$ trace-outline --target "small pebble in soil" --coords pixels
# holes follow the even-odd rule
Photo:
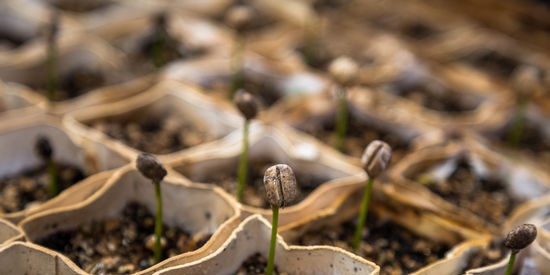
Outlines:
[[[147,247],[148,240],[155,239],[150,236],[154,230],[154,217],[150,214],[149,210],[139,203],[130,203],[122,211],[121,215],[114,217],[88,223],[77,229],[58,232],[41,239],[37,243],[62,253],[68,257],[84,270],[93,274],[128,274],[143,270],[153,265],[153,251]],[[186,232],[178,228],[169,227],[165,225],[163,240],[163,254],[165,258],[175,256],[185,252],[195,250],[202,246],[209,239],[211,235],[198,234],[192,237]]]

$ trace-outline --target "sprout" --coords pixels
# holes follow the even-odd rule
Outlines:
[[[169,36],[167,29],[167,24],[168,20],[166,12],[162,12],[158,14],[153,18],[154,25],[154,29],[152,45],[153,49],[153,63],[155,68],[159,68],[166,64],[166,57],[168,48]]]
[[[333,79],[336,83],[336,95],[338,103],[335,132],[335,148],[340,151],[343,151],[344,147],[344,141],[348,125],[348,104],[346,98],[346,90],[355,80],[358,70],[357,64],[350,58],[344,56],[336,59],[329,65],[329,71]]]
[[[167,174],[166,170],[163,166],[161,162],[156,159],[152,154],[143,153],[138,156],[136,166],[137,168],[143,176],[151,180],[155,187],[156,200],[157,204],[157,210],[155,220],[155,235],[154,258],[156,263],[160,262],[162,257],[161,244],[161,240],[163,228],[162,221],[162,200],[160,187],[160,183]]]
[[[233,51],[231,68],[232,70],[232,75],[229,95],[231,99],[239,89],[243,88],[244,77],[243,60],[243,54],[245,46],[244,32],[253,18],[253,11],[251,8],[244,5],[239,5],[229,9],[225,18],[226,23],[236,31]]]
[[[513,86],[517,93],[516,106],[513,118],[512,116],[511,126],[507,137],[507,141],[510,146],[517,146],[521,140],[524,129],[525,119],[525,115],[529,99],[533,94],[537,88],[539,77],[539,72],[535,67],[529,66],[522,66],[516,70],[513,76]]]
[[[55,93],[58,87],[58,78],[57,74],[58,66],[58,54],[56,42],[58,37],[59,27],[59,12],[52,12],[50,25],[47,31],[47,93],[47,97],[50,104],[56,99]]]
[[[529,245],[536,239],[537,231],[536,227],[532,224],[523,224],[518,226],[511,231],[507,234],[504,240],[504,244],[507,248],[511,249],[511,253],[506,272],[505,275],[511,275],[512,273],[514,263],[516,254],[521,250],[525,248]]]
[[[290,204],[296,199],[297,191],[297,186],[295,176],[292,170],[288,165],[282,164],[278,164],[268,168],[265,172],[264,177],[264,184],[266,191],[266,199],[272,208],[272,227],[270,244],[268,261],[266,269],[266,274],[271,275],[274,268],[274,263],[276,239],[278,223],[278,218],[279,208]]]
[[[44,136],[39,136],[36,141],[34,149],[36,154],[46,163],[47,167],[49,181],[48,186],[48,193],[50,198],[55,197],[59,193],[60,189],[58,175],[58,169],[57,165],[53,159],[53,149],[50,142],[48,138]]]
[[[388,144],[379,140],[374,140],[365,149],[361,159],[363,166],[363,168],[368,175],[368,180],[364,192],[359,215],[359,219],[355,231],[352,246],[354,250],[358,249],[361,238],[364,225],[366,220],[372,187],[375,178],[385,171],[391,160],[392,150]]]
[[[238,201],[243,202],[244,190],[247,181],[248,161],[248,149],[249,145],[248,142],[249,128],[250,120],[256,117],[259,107],[255,97],[251,94],[241,89],[235,94],[234,102],[237,107],[245,118],[243,129],[243,140],[242,149],[239,162],[238,175],[238,181],[237,192],[236,196]]]

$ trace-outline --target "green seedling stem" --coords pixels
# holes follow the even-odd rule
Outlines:
[[[517,253],[511,253],[507,267],[505,275],[512,275],[512,272],[515,260],[516,254]]]
[[[517,147],[521,140],[524,129],[525,115],[526,110],[528,101],[525,97],[521,97],[515,111],[515,114],[513,118],[510,130],[508,134],[507,140],[509,145],[513,147]]]
[[[366,222],[367,215],[371,192],[374,179],[373,177],[369,177],[367,184],[365,188],[362,201],[360,210],[358,223],[357,223],[352,244],[352,248],[357,252],[361,239],[363,228]]]
[[[242,150],[240,157],[239,164],[238,175],[238,179],[237,194],[236,196],[238,201],[242,203],[244,195],[244,190],[247,182],[248,162],[248,158],[249,144],[248,140],[249,132],[249,126],[250,122],[249,120],[245,120],[243,129]]]
[[[162,199],[160,186],[160,182],[154,182],[155,188],[155,192],[157,204],[156,214],[155,221],[155,236],[154,253],[154,257],[155,263],[159,263],[162,259],[161,240],[163,230],[162,217],[163,210],[162,207]]]
[[[342,152],[344,150],[345,138],[347,130],[348,125],[348,106],[345,94],[344,88],[340,87],[337,94],[338,98],[338,105],[336,121],[335,134],[335,147],[337,150]]]
[[[54,34],[48,39],[47,62],[47,97],[50,104],[53,103],[56,98],[56,91],[58,87],[58,81],[57,77],[58,73],[58,53],[56,43],[55,35]]]
[[[50,158],[50,159],[47,160],[47,168],[49,177],[48,192],[50,198],[52,198],[58,195],[60,187],[59,186],[58,173],[58,169],[57,165],[54,160]]]
[[[275,252],[277,235],[278,219],[279,207],[273,205],[272,210],[272,226],[270,244],[269,251],[268,264],[267,262],[266,273],[267,275],[271,275],[273,272],[274,268],[274,264]]]
[[[245,41],[241,34],[237,34],[235,37],[235,47],[233,51],[231,66],[232,71],[230,87],[229,96],[230,99],[234,98],[235,92],[242,88],[243,88],[244,82],[243,55],[244,53]]]

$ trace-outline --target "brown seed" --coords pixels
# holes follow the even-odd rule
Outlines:
[[[253,119],[257,114],[259,108],[258,103],[255,97],[250,93],[244,90],[241,89],[236,92],[234,99],[234,102],[239,110],[247,120]]]
[[[337,58],[338,59],[333,60],[329,66],[329,71],[332,77],[338,84],[346,86],[353,83],[358,73],[359,69],[357,63],[350,58],[346,56],[342,56]]]
[[[363,154],[361,158],[361,163],[363,164],[363,168],[367,173],[371,177],[376,177],[384,171],[387,167],[391,159],[392,151],[391,147],[386,143],[382,141],[378,140],[374,140],[366,147]]]
[[[536,227],[532,224],[523,224],[518,226],[509,232],[506,236],[504,240],[504,244],[507,248],[511,249],[514,254],[525,248],[535,240],[537,233]]]
[[[270,203],[272,207],[283,207],[290,204],[295,200],[297,193],[297,188],[296,179],[294,174],[292,170],[288,165],[284,164],[278,164],[268,168],[265,172],[264,177],[264,184],[266,191],[266,200]]]
[[[138,170],[140,171],[142,175],[156,183],[160,183],[167,174],[166,170],[163,166],[161,162],[156,159],[153,155],[147,153],[143,153],[138,156],[136,165]]]
[[[243,5],[239,5],[229,9],[226,16],[225,20],[228,25],[233,28],[237,31],[240,32],[244,31],[251,21],[254,15],[253,9],[247,6]]]
[[[44,136],[39,136],[36,141],[35,146],[34,148],[37,155],[44,160],[48,160],[52,158],[53,150],[50,142],[48,138]]]

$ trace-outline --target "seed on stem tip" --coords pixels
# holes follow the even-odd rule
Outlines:
[[[250,7],[243,5],[238,5],[231,8],[227,11],[225,19],[226,23],[232,28],[234,28],[238,32],[244,31],[252,20],[253,15],[254,11]]]
[[[272,207],[283,207],[290,204],[295,200],[297,193],[297,185],[295,176],[292,170],[289,165],[283,164],[278,164],[268,168],[265,172],[264,177],[264,184],[266,191],[266,199]]]
[[[143,153],[138,156],[136,165],[141,174],[147,178],[151,179],[155,183],[160,183],[167,174],[166,170],[158,159],[152,155],[147,153]]]
[[[338,84],[345,86],[350,85],[354,82],[359,70],[357,63],[350,58],[346,56],[341,56],[331,62],[328,69],[331,76]]]
[[[235,95],[234,100],[234,102],[239,110],[247,120],[249,120],[255,118],[258,112],[259,106],[259,105],[255,97],[250,93],[242,89],[239,89]]]
[[[48,138],[44,136],[39,136],[36,141],[34,149],[35,149],[36,154],[42,158],[42,159],[47,160],[51,159],[53,154],[53,150],[50,142]]]
[[[513,254],[517,253],[522,249],[526,248],[529,245],[535,240],[537,233],[536,227],[532,224],[523,224],[516,227],[509,232],[506,236],[504,240],[504,244],[507,248],[511,249]]]
[[[391,147],[386,143],[382,141],[378,140],[374,140],[366,147],[362,156],[361,161],[363,168],[367,173],[371,177],[376,177],[384,171],[387,167],[391,159],[392,151]]]
[[[524,97],[528,97],[532,96],[536,89],[537,85],[539,85],[539,71],[536,67],[529,65],[524,65],[517,68],[514,72],[512,78],[513,87],[517,91],[518,95]]]

